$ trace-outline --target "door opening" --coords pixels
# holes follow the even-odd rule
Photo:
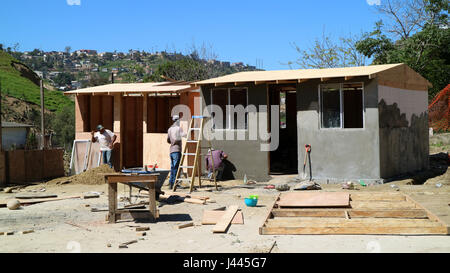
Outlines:
[[[270,152],[269,159],[270,170],[269,174],[275,175],[280,174],[298,174],[298,150],[297,127],[297,100],[296,91],[297,89],[295,84],[285,84],[281,85],[269,85],[269,105],[279,105],[279,126],[280,130],[279,135],[279,145],[277,150]]]

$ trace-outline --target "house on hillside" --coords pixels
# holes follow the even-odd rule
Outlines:
[[[2,137],[2,146],[4,150],[9,150],[24,149],[26,145],[27,137],[30,129],[33,125],[29,125],[12,122],[5,122],[1,121]]]
[[[162,82],[154,83],[111,84],[65,92],[65,95],[75,95],[76,140],[91,139],[91,132],[100,124],[114,132],[118,136],[113,153],[113,166],[119,170],[124,168],[141,167],[158,163],[159,168],[170,169],[169,150],[170,146],[167,142],[167,130],[172,124],[172,108],[179,104],[188,106],[190,112],[186,114],[187,118],[196,113],[194,102],[196,98],[200,101],[199,88],[192,88],[187,82]],[[182,122],[182,127],[187,130],[189,118]]]
[[[322,69],[242,72],[197,82],[191,86],[201,88],[201,95],[204,114],[216,118],[211,133],[222,136],[223,140],[213,140],[213,148],[224,150],[229,155],[229,160],[237,169],[236,178],[241,179],[246,175],[250,179],[261,181],[269,180],[271,174],[297,174],[302,172],[306,152],[305,145],[311,145],[310,159],[306,171],[313,179],[329,181],[330,183],[352,180],[363,180],[370,183],[379,183],[395,176],[428,168],[428,126],[427,103],[429,82],[405,64],[392,64],[361,67]],[[241,122],[237,122],[237,116],[232,112],[226,112],[226,105],[236,106],[242,105],[247,111]],[[217,112],[209,106],[216,105],[224,112],[222,122],[217,122]],[[265,116],[269,116],[269,121],[263,121]],[[264,135],[271,134],[270,141]],[[252,111],[250,106],[256,106]]]

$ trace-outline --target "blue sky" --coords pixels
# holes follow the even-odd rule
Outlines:
[[[324,30],[335,38],[351,33],[355,34],[372,29],[379,16],[370,4],[381,0],[271,0],[228,0],[224,1],[212,0],[165,0],[2,0],[0,11],[0,42],[7,46],[20,43],[19,50],[24,51],[39,48],[45,50],[64,50],[65,46],[71,46],[72,50],[81,49],[96,49],[100,52],[105,51],[137,49],[149,51],[164,50],[184,52],[194,43],[198,45],[204,43],[212,45],[219,60],[235,62],[241,61],[255,66],[257,58],[262,60],[264,70],[289,69],[283,63],[296,60],[297,54],[291,43],[306,47],[311,45],[316,37],[320,37]]]

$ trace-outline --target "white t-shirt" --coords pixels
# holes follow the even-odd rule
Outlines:
[[[105,129],[104,133],[97,132],[94,134],[94,138],[100,143],[100,150],[103,151],[110,151],[109,145],[112,143],[112,139],[114,135],[115,134],[110,131],[111,130]]]

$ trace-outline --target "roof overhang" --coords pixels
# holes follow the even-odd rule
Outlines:
[[[381,74],[385,75],[386,73],[395,72],[396,69],[407,67],[407,65],[401,63],[399,64],[377,65],[357,67],[318,69],[287,70],[267,71],[259,71],[241,72],[224,76],[196,82],[192,83],[191,86],[196,87],[207,85],[212,85],[216,87],[230,84],[236,86],[250,84],[260,85],[263,84],[290,84],[303,83],[311,80],[315,80],[319,79],[321,82],[325,82],[335,79],[341,79],[348,81],[358,77],[367,77],[371,79],[377,78]],[[415,73],[415,77],[424,85],[430,86],[429,82],[417,73]]]
[[[100,95],[118,95],[116,94],[125,95],[154,95],[169,96],[178,95],[184,92],[188,92],[199,88],[193,87],[187,82],[160,82],[158,83],[123,83],[111,84],[81,89],[65,92],[64,95],[93,95],[91,96]]]

